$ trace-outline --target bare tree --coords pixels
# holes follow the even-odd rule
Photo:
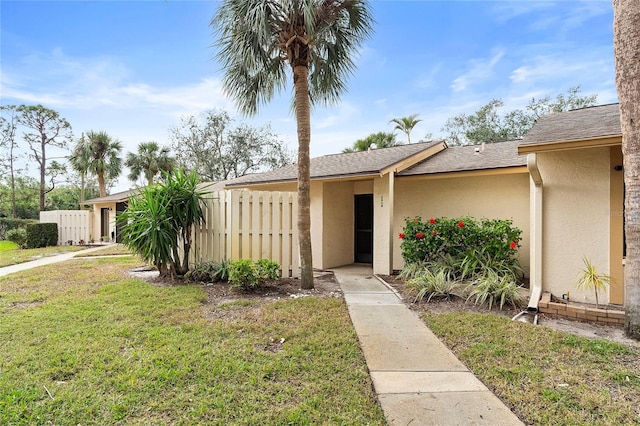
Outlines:
[[[197,171],[198,175],[205,181],[214,181],[230,179],[252,173],[271,170],[292,163],[292,157],[288,152],[285,146],[271,130],[268,126],[258,128],[243,124],[236,127],[232,126],[232,120],[226,112],[211,110],[202,114],[199,118],[194,116],[183,117],[181,125],[170,130],[170,137],[172,141],[172,147],[176,153],[178,162],[184,169]]]
[[[15,152],[17,147],[16,132],[18,123],[17,118],[16,107],[12,105],[0,106],[0,120],[0,146],[4,147],[8,149],[6,156],[2,160],[4,166],[9,169],[9,181],[11,196],[11,211],[12,217],[17,218],[15,180],[15,161],[17,157]],[[6,117],[4,116],[6,112]]]
[[[47,176],[47,148],[51,147],[66,148],[68,142],[71,138],[71,125],[55,111],[40,105],[32,106],[22,105],[17,108],[18,116],[18,122],[28,130],[23,136],[25,141],[27,142],[32,153],[31,157],[36,161],[39,167],[40,175],[39,206],[41,212],[45,209],[45,195],[53,189],[54,185],[54,180],[50,180],[52,186],[48,187],[46,182]]]

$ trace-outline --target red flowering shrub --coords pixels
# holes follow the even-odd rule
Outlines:
[[[496,220],[484,219],[478,221],[470,217],[456,218],[431,218],[427,222],[423,222],[420,217],[406,219],[401,246],[402,254],[405,265],[424,261],[435,262],[451,259],[458,265],[469,264],[477,265],[481,264],[480,257],[503,261],[508,265],[512,265],[514,270],[518,269],[517,249],[522,231],[512,225],[512,220]]]

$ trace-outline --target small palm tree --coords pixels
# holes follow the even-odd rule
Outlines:
[[[80,139],[76,143],[73,149],[72,153],[69,157],[69,161],[73,169],[80,174],[81,181],[80,198],[80,205],[84,204],[85,198],[86,176],[89,171],[89,163],[91,155],[90,145],[87,142],[83,133]]]
[[[150,141],[138,145],[137,154],[129,152],[126,159],[125,164],[130,170],[128,177],[130,181],[135,182],[142,174],[146,178],[149,186],[153,185],[155,176],[162,172],[171,172],[174,168],[177,160],[169,155],[169,149],[165,147],[161,148],[156,142]]]
[[[375,149],[392,147],[400,145],[403,143],[397,141],[394,133],[381,132],[371,134],[365,138],[357,140],[352,147],[344,149],[342,153],[348,153],[368,150],[375,146]]]
[[[418,123],[422,121],[421,119],[417,119],[418,114],[413,114],[408,117],[396,118],[392,119],[389,123],[394,123],[395,125],[394,130],[399,130],[406,134],[408,139],[408,143],[411,143],[410,134],[413,129]]]
[[[354,59],[363,41],[371,34],[373,21],[365,0],[286,0],[275,1],[254,0],[224,0],[211,22],[219,36],[217,57],[223,65],[225,73],[223,87],[237,102],[241,111],[247,114],[255,114],[260,105],[271,100],[276,91],[286,88],[288,67],[292,73],[294,93],[293,102],[298,134],[298,228],[301,264],[301,287],[306,289],[313,288],[313,276],[310,225],[310,107],[312,102],[328,104],[337,102],[341,93],[345,90],[345,77],[355,69]]]
[[[203,192],[198,189],[199,180],[194,171],[188,174],[180,169],[174,173],[166,175],[163,183],[146,187],[136,196],[130,198],[128,208],[115,219],[121,228],[123,243],[142,258],[156,266],[162,277],[170,277],[183,276],[189,269],[189,257],[194,226],[204,223]]]
[[[106,180],[116,179],[120,174],[122,166],[122,159],[119,157],[122,150],[122,144],[117,140],[112,139],[106,132],[102,131],[98,132],[90,131],[86,135],[89,153],[88,164],[88,171],[96,175],[98,180],[100,197],[106,197]]]
[[[577,286],[578,288],[593,289],[595,294],[596,304],[596,308],[599,308],[598,293],[600,291],[605,290],[612,280],[609,275],[599,274],[596,268],[586,256],[582,259],[586,267],[581,272]]]

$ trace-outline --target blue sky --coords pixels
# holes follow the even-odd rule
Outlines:
[[[365,43],[357,61],[357,68],[339,105],[313,109],[311,156],[335,153],[373,132],[391,131],[390,119],[417,113],[423,121],[413,130],[413,142],[430,133],[438,137],[447,118],[463,113],[470,113],[493,98],[503,98],[506,110],[525,106],[531,98],[557,94],[579,84],[584,94],[598,93],[598,104],[617,102],[612,45],[612,6],[609,0],[571,1],[388,1],[370,1],[376,22],[374,36]],[[295,122],[289,110],[291,91],[287,90],[250,119],[237,114],[234,103],[223,94],[220,83],[222,75],[211,45],[215,42],[209,22],[220,1],[49,1],[1,0],[0,5],[0,104],[42,104],[57,111],[71,123],[75,136],[89,130],[104,130],[123,142],[125,152],[134,151],[139,143],[152,140],[169,145],[168,129],[180,124],[180,117],[216,108],[226,110],[236,119],[256,125],[268,124],[292,150],[297,146]],[[114,190],[127,189],[130,185],[123,176]]]

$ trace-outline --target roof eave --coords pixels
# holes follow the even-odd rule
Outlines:
[[[380,170],[378,175],[383,176],[391,172],[398,173],[442,151],[448,147],[445,141],[441,141],[433,145],[428,148],[410,156],[402,159]]]
[[[515,165],[513,166],[509,166],[489,168],[479,169],[458,170],[454,171],[444,171],[428,173],[407,175],[399,175],[398,178],[403,179],[438,179],[456,177],[485,176],[492,175],[500,175],[515,174],[528,173],[527,165]]]
[[[362,172],[351,174],[327,175],[311,177],[310,181],[330,181],[347,179],[351,178],[357,180],[373,177],[377,177],[379,173],[378,171],[365,171],[367,172]],[[225,185],[225,188],[245,188],[255,186],[281,184],[292,183],[297,182],[297,179],[279,179],[277,180],[270,180],[236,183]]]
[[[544,142],[518,145],[518,154],[521,155],[532,153],[548,152],[589,148],[621,145],[622,141],[622,134],[610,135],[570,140],[551,142]]]

